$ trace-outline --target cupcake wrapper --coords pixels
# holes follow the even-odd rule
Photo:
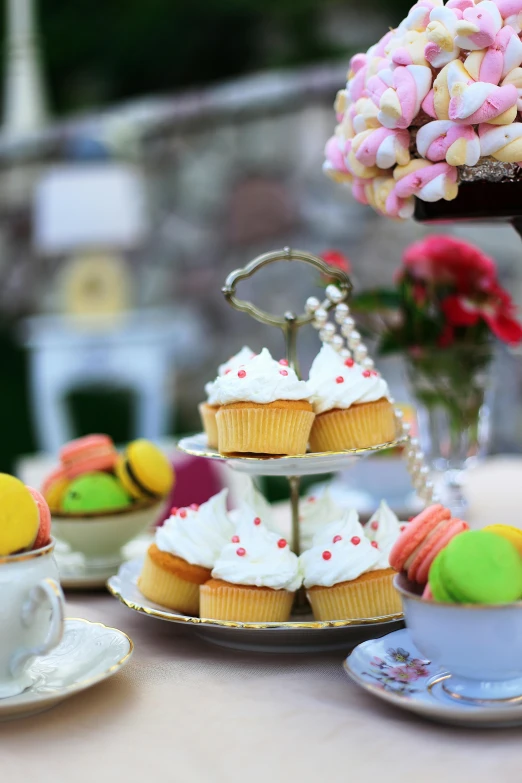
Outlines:
[[[156,564],[147,553],[142,571],[138,581],[138,587],[146,598],[165,607],[190,615],[199,615],[199,584],[188,582],[171,572],[167,572]]]
[[[333,451],[356,448],[365,448],[389,442],[395,439],[397,430],[393,408],[389,401],[384,399],[378,401],[353,405],[349,408],[330,411],[316,416],[310,436],[310,445],[312,452]]]
[[[368,580],[355,580],[335,585],[333,587],[307,591],[307,596],[312,606],[314,616],[316,620],[335,620],[379,617],[402,612],[401,598],[393,586],[394,573],[386,571],[381,575]]]
[[[211,406],[206,403],[201,403],[198,407],[203,427],[207,437],[208,447],[218,449],[218,434],[216,416],[218,408]]]
[[[200,614],[201,618],[241,622],[283,622],[289,619],[294,597],[294,593],[284,590],[271,590],[264,588],[256,588],[250,587],[246,589],[236,585],[228,584],[215,587],[204,585],[200,586]]]
[[[227,409],[222,406],[217,415],[217,422],[219,449],[221,453],[246,453],[291,455],[304,454],[307,448],[308,440],[315,414],[311,411],[287,408],[235,408]]]

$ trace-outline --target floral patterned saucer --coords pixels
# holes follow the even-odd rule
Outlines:
[[[422,656],[416,648],[407,629],[396,631],[378,639],[372,639],[357,646],[344,662],[344,668],[349,677],[368,692],[381,699],[435,721],[471,727],[505,727],[522,725],[522,699],[513,699],[499,703],[469,703],[456,699],[445,691],[444,683],[452,675],[440,669]]]

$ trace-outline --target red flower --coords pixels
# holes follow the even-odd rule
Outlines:
[[[443,235],[433,235],[412,244],[406,249],[403,259],[403,268],[399,274],[401,278],[405,271],[418,280],[434,283],[455,285],[459,292],[466,293],[477,290],[482,290],[489,285],[496,278],[496,269],[495,262],[476,247],[462,240]]]
[[[515,319],[516,307],[509,295],[498,283],[493,282],[483,294],[477,297],[457,295],[452,295],[443,300],[441,306],[449,324],[454,327],[463,326],[475,326],[481,319],[486,322],[494,335],[503,342],[510,344],[516,344],[522,342],[522,325]]]
[[[321,258],[329,265],[336,268],[340,269],[345,272],[349,273],[351,270],[351,265],[349,259],[343,255],[340,251],[334,250],[326,250],[320,254]]]
[[[446,348],[453,344],[455,338],[453,326],[449,323],[446,323],[444,326],[442,331],[437,340],[437,345],[442,348]]]

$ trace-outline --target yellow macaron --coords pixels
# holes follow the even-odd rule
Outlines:
[[[520,556],[522,556],[522,530],[518,528],[511,526],[500,524],[494,524],[483,528],[484,530],[502,537],[508,540],[517,550]]]
[[[27,487],[18,479],[7,474],[0,474],[0,556],[6,556],[32,548],[37,536],[39,525],[39,513],[37,505]]]
[[[163,452],[152,443],[144,439],[139,439],[129,444],[117,462],[115,472],[124,488],[136,500],[155,499],[164,497],[169,493],[174,483],[174,471],[171,464]]]

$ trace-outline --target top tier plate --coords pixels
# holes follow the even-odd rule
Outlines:
[[[396,440],[368,448],[347,450],[335,452],[308,453],[300,456],[281,456],[273,457],[247,456],[227,457],[221,454],[215,449],[209,448],[205,433],[198,434],[180,439],[177,445],[180,450],[190,455],[224,461],[232,468],[240,472],[261,476],[300,476],[336,472],[349,468],[357,458],[366,456],[404,444],[407,440],[407,436],[399,436]]]

